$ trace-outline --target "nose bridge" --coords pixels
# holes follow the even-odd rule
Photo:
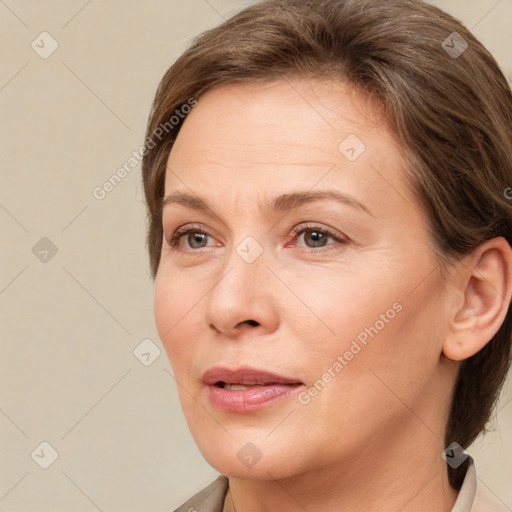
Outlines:
[[[259,233],[257,234],[248,234],[241,239],[235,246],[233,252],[247,265],[252,265],[255,263],[260,264],[264,258],[262,257],[264,250],[264,240],[262,240],[263,235]]]
[[[239,237],[237,242],[226,245],[226,256],[207,302],[206,319],[206,324],[226,334],[231,332],[235,327],[243,322],[247,322],[251,325],[269,323],[269,315],[273,317],[270,297],[266,296],[270,293],[267,284],[269,271],[266,266],[266,259],[263,253],[263,244],[258,241],[254,235],[246,234]]]
[[[223,266],[222,277],[218,283],[217,287],[223,283],[236,294],[240,292],[239,287],[245,294],[248,290],[247,285],[254,285],[250,288],[254,290],[256,285],[261,282],[262,274],[269,271],[266,267],[266,259],[263,255],[264,251],[263,244],[259,242],[255,236],[249,234],[240,236],[232,245],[228,244],[226,248],[226,256]]]
[[[225,264],[229,267],[235,266],[239,270],[250,273],[256,271],[256,266],[259,272],[263,258],[265,239],[267,232],[259,207],[258,194],[249,194],[242,191],[242,187],[239,187],[235,195],[234,208],[231,213],[230,217],[234,222],[231,231],[232,241],[226,245],[227,252]]]

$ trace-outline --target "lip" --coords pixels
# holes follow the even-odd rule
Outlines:
[[[255,369],[250,367],[243,367],[236,369],[231,369],[224,367],[215,367],[206,371],[203,376],[203,383],[207,389],[208,397],[212,406],[226,412],[244,413],[254,411],[268,406],[273,403],[286,398],[304,384],[297,379],[287,377],[268,371]],[[231,390],[220,387],[219,383],[232,384],[254,383],[254,385],[244,390]]]

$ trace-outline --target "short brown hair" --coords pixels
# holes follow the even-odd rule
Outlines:
[[[507,81],[493,57],[459,21],[435,7],[418,0],[266,0],[245,8],[217,27],[198,36],[166,73],[158,87],[147,129],[147,142],[175,111],[207,91],[227,83],[277,80],[293,76],[324,78],[347,81],[383,106],[388,123],[404,146],[410,165],[408,180],[428,218],[432,245],[442,276],[448,266],[489,239],[502,236],[512,244],[512,206],[504,191],[512,182],[512,94]],[[466,449],[486,427],[511,363],[512,318],[509,310],[503,323],[493,339],[478,353],[462,362],[452,397],[445,435],[445,447],[455,440]],[[148,246],[153,279],[158,269],[162,240],[162,202],[167,159],[185,116],[168,134],[147,150],[142,163],[143,181],[148,210]],[[448,469],[451,486],[459,490],[467,465],[463,465],[457,470]]]

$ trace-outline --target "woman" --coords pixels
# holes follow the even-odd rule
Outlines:
[[[457,21],[431,5],[411,0],[267,0],[249,7],[198,38],[164,75],[157,92],[148,126],[143,178],[149,215],[148,245],[155,286],[155,320],[179,385],[180,400],[193,437],[207,462],[222,474],[216,481],[177,510],[182,511],[465,511],[510,510],[477,481],[473,460],[464,451],[485,428],[507,373],[511,354],[512,236],[510,190],[512,179],[512,94],[492,55]]]

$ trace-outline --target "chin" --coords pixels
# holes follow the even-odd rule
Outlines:
[[[245,479],[268,480],[291,477],[295,472],[298,461],[296,450],[297,443],[293,443],[289,446],[276,436],[272,441],[266,437],[269,431],[263,432],[259,429],[256,434],[253,429],[239,429],[231,436],[224,430],[222,435],[217,435],[218,429],[213,431],[211,427],[200,432],[190,429],[197,445],[206,462],[220,473],[230,477]],[[215,433],[210,436],[204,432]],[[289,464],[293,464],[293,468]]]
[[[242,462],[237,455],[237,451],[232,451],[229,449],[221,453],[218,450],[209,452],[202,452],[204,457],[208,464],[222,474],[232,478],[252,480],[272,480],[290,477],[294,474],[293,470],[282,463],[283,458],[278,454],[272,454],[272,456],[262,454],[258,461],[257,456],[250,462],[250,455],[245,454],[245,458],[246,462]]]

